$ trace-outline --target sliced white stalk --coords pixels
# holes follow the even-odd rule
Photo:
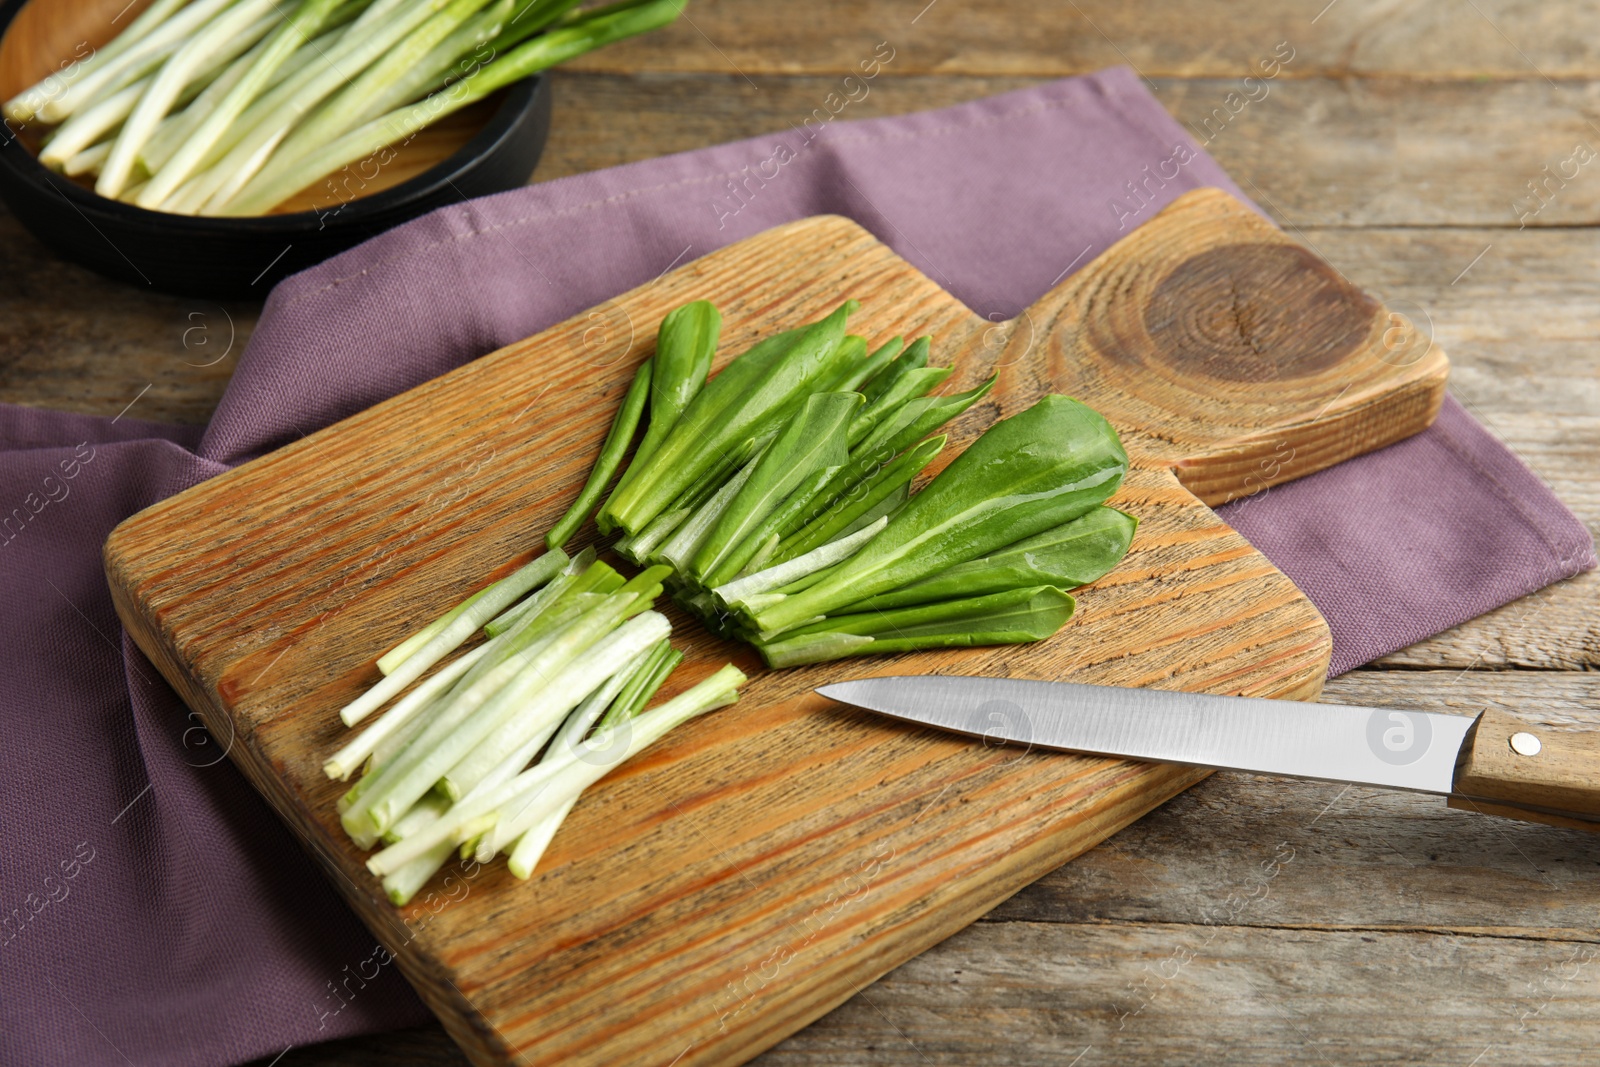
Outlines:
[[[222,98],[248,72],[249,64],[267,44],[260,40],[241,61],[233,63],[196,98],[194,103],[180,112],[167,116],[140,153],[139,161],[147,170],[154,172],[167,162]],[[314,39],[298,50],[275,72],[269,84],[269,89],[302,70],[310,63],[320,58],[319,51],[331,46],[343,31],[341,27]],[[262,35],[269,29],[274,18],[265,26]]]
[[[652,649],[647,648],[590,695],[570,714],[551,743],[550,756],[557,756],[574,752],[631,678],[650,658]],[[474,858],[479,863],[489,863],[499,852],[513,843],[513,839],[503,837],[503,823],[497,820],[496,825],[477,839]],[[559,815],[553,815],[545,821],[552,823],[549,830],[551,837],[576,800],[560,809]],[[513,768],[510,773],[495,782],[509,780],[521,768]]]
[[[560,575],[543,588],[517,603],[485,624],[485,632],[493,636],[518,628],[541,612],[595,562],[597,554],[592,547],[583,550],[569,562]]]
[[[617,549],[636,561],[646,558],[687,520],[694,510],[686,507],[663,512],[636,536],[625,539],[626,548],[623,542],[618,542]]]
[[[112,151],[96,183],[96,192],[103,196],[118,198],[126,189],[139,152],[185,87],[214,54],[259,18],[272,12],[276,0],[239,0],[236,4],[205,24],[160,69],[151,85],[125,122],[113,145]]]
[[[416,64],[370,99],[361,109],[350,128],[362,124],[421,98],[448,79],[458,61],[468,58],[470,53],[498,35],[513,12],[516,0],[497,0],[492,6],[485,9],[432,48],[422,62]]]
[[[398,729],[375,748],[368,762],[368,773],[338,802],[341,815],[349,815],[346,828],[357,842],[370,837],[368,820],[358,812],[351,811],[359,803],[363,811],[371,798],[362,799],[372,786],[384,783],[385,779],[376,773],[389,768],[423,731],[434,727],[438,718],[462,713],[461,697],[467,696],[469,703],[490,694],[507,674],[492,674],[493,669],[512,656],[520,654],[523,662],[539,653],[559,636],[563,629],[589,608],[589,604],[573,603],[540,622],[545,631],[530,636],[513,634],[486,643],[481,648],[481,657],[449,691],[438,696],[415,716],[414,722]],[[593,596],[597,604],[604,596]]]
[[[633,728],[625,735],[619,734],[625,723],[606,731],[615,739],[611,747],[621,752],[607,752],[576,761],[531,804],[525,806],[514,816],[507,816],[502,809],[506,837],[516,841],[507,864],[514,877],[529,879],[560,826],[583,792],[615,767],[634,755],[686,720],[736,702],[736,688],[745,677],[730,665],[700,685],[713,684],[697,696],[698,686],[670,701],[629,721]],[[717,679],[728,670],[734,674]]]
[[[226,137],[219,138],[204,155],[202,166],[228,175],[228,180],[217,187],[205,206],[206,213],[214,213],[227,203],[257,174],[267,157],[260,152],[264,145],[277,146],[316,106],[388,52],[451,0],[412,0],[381,20],[368,19],[378,5],[374,4],[343,37],[324,63],[306,67],[307,77],[291,79],[256,100],[232,126]]]
[[[79,110],[57,129],[47,145],[40,151],[39,161],[52,168],[63,169],[70,158],[96,144],[107,132],[112,130],[130,114],[149,86],[151,79],[146,77]]]
[[[166,53],[176,54],[182,42],[230,4],[233,0],[194,0],[118,54],[89,73],[72,81],[65,90],[38,108],[38,117],[47,122],[60,123],[85,102],[94,99],[104,90],[119,87],[115,79],[131,72],[136,77]]]
[[[449,841],[435,847],[402,866],[383,879],[383,887],[390,902],[397,907],[407,905],[415,895],[449,859],[455,849]]]
[[[369,773],[363,777],[353,786],[342,795],[337,802],[337,809],[341,814],[350,809],[376,780],[376,775]]]
[[[375,875],[385,876],[444,842],[458,844],[477,835],[498,811],[537,795],[547,807],[543,812],[533,805],[529,825],[575,796],[614,767],[651,744],[673,728],[696,715],[731,702],[746,676],[730,664],[673,700],[585,740],[575,750],[552,757],[497,787],[478,790],[452,807],[436,823],[370,857],[367,866]]]
[[[364,817],[380,833],[441,779],[458,761],[522,703],[539,686],[614,628],[638,595],[631,593],[608,597],[606,603],[576,620],[532,656],[518,653],[495,667],[441,712],[392,765],[377,772],[384,777],[343,817],[347,824]]]
[[[164,20],[187,0],[158,0],[131,22],[124,31],[90,55],[52,73],[6,102],[3,108],[4,117],[20,122],[30,121],[35,115],[57,92],[57,86],[70,84],[87,77],[128,50],[131,46],[143,40],[153,26]]]
[[[876,642],[871,636],[839,632],[823,632],[815,634],[787,638],[780,634],[774,642],[763,648],[764,656],[774,669],[835,659],[857,654]]]
[[[450,770],[442,782],[446,795],[458,799],[486,781],[496,784],[515,776],[542,750],[570,712],[641,653],[672,633],[669,620],[655,611],[645,611],[627,621],[546,682]]]
[[[491,0],[449,0],[443,7],[377,58],[364,70],[342,86],[314,111],[298,123],[260,174],[260,181],[268,182],[294,168],[306,154],[392,108],[385,108],[367,115],[364,110],[388,87],[425,63],[432,50]]]
[[[417,715],[489,652],[489,645],[485,644],[464,654],[422,682],[364,731],[326,761],[323,769],[330,778],[345,780],[371,756],[375,765],[384,762],[375,756],[385,741],[394,739],[404,727],[419,720]]]
[[[445,697],[439,697],[428,703],[404,725],[396,729],[376,745],[366,763],[364,774],[369,776],[373,770],[382,768],[395,759],[430,722],[434,714],[445,706]]]
[[[483,597],[491,586],[474,593],[455,607],[403,641],[377,660],[376,665],[380,672],[385,675],[392,673],[403,662]]]
[[[836,564],[852,556],[873,539],[887,526],[889,519],[885,515],[857,532],[844,536],[785,562],[718,587],[712,591],[723,603],[731,607],[747,606],[747,598],[787,585],[813,572]]]
[[[287,20],[278,27],[249,62],[247,72],[210,110],[177,151],[152,177],[136,202],[147,208],[158,207],[196,168],[207,151],[223,132],[269,84],[272,77],[294,52],[318,30],[341,0],[303,0]]]
[[[94,171],[100,167],[109,154],[111,146],[110,141],[104,141],[80,152],[68,159],[63,166],[63,173],[69,176],[76,176]]]
[[[427,670],[461,645],[485,622],[529,590],[549,580],[567,561],[565,553],[551,552],[539,557],[490,588],[482,598],[472,605],[413,654],[392,673],[386,676],[360,697],[341,710],[341,719],[348,725],[354,725],[417,679]]]
[[[685,563],[692,558],[709,535],[719,519],[754,471],[759,459],[759,454],[748,462],[698,509],[650,558],[665,561],[681,571]]]
[[[40,160],[49,166],[64,168],[70,157],[79,154],[127,118],[154,80],[154,75],[146,74],[115,90],[104,93],[91,102],[87,101],[56,130],[40,153]],[[207,58],[204,66],[184,89],[178,99],[179,104],[192,98],[196,107],[204,106],[207,93],[214,87],[237,79],[232,60],[267,33],[276,19],[270,15],[260,19],[243,33]],[[162,127],[190,112],[186,110],[162,120]]]
[[[448,809],[450,805],[446,799],[430,793],[422,798],[383,835],[383,840],[390,844],[415,834],[438,820]]]

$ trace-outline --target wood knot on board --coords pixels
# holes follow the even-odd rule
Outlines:
[[[1239,382],[1268,382],[1313,376],[1347,358],[1366,343],[1380,306],[1305,248],[1287,244],[1242,243],[1216,247],[1182,261],[1155,286],[1144,312],[1144,325],[1153,357],[1176,372]]]

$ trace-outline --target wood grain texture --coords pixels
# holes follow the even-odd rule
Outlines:
[[[1260,84],[1242,107],[1240,78],[1151,78],[1149,88],[1168,111],[1276,221],[1288,226],[1476,226],[1508,229],[1592,225],[1600,218],[1600,160],[1571,159],[1578,144],[1600,152],[1600,135],[1593,123],[1595,86],[1589,81],[1412,81],[1285,76]],[[723,141],[785,132],[841,90],[841,76],[789,75],[747,82],[736,73],[587,74],[563,69],[552,80],[559,113],[537,175],[541,180]],[[893,75],[899,56],[837,116],[840,122],[942,107],[1043,84],[1049,77]],[[1465,261],[1442,279],[1447,284]]]
[[[941,0],[909,4],[891,0],[827,0],[806,5],[803,16],[753,0],[699,0],[681,21],[650,41],[635,41],[584,57],[574,65],[586,70],[774,73],[850,74],[878,41],[890,41],[899,52],[890,70],[957,78],[985,73],[1063,77],[1127,63],[1150,77],[1245,78],[1283,41],[1296,51],[1288,71],[1347,79],[1378,78],[1422,82],[1446,78],[1563,78],[1592,76],[1600,66],[1600,12],[1585,4],[1532,5],[1511,0],[1476,0],[1470,5],[1350,0],[1242,5],[1221,0],[1155,0],[1137,5],[1111,0],[1075,0],[1067,4],[998,0],[980,8]]]
[[[1532,723],[1509,713],[1489,708],[1478,717],[1462,749],[1455,782],[1456,790],[1468,797],[1600,816],[1600,740],[1593,731],[1575,731],[1547,723]],[[1532,738],[1531,751],[1518,750],[1514,741]],[[1504,813],[1515,810],[1502,805],[1479,805]],[[1559,825],[1574,825],[1576,821],[1563,820]]]
[[[684,1064],[741,1062],[1202,776],[1193,770],[987,749],[831,706],[809,691],[822,680],[869,672],[947,670],[1309,698],[1319,691],[1330,645],[1324,623],[1294,587],[1181,486],[1173,470],[1211,498],[1226,497],[1265,441],[1292,441],[1307,472],[1421,429],[1438,407],[1447,363],[1436,345],[1385,347],[1390,314],[1225,194],[1201,190],[1182,199],[998,332],[849,221],[827,217],[784,226],[681,267],[655,282],[154,507],[122,525],[107,544],[108,575],[124,623],[279,811],[306,839],[457,1040],[479,1062],[647,1063],[681,1040]],[[1135,464],[1117,500],[1143,520],[1132,554],[1083,598],[1076,620],[1040,646],[926,654],[782,672],[760,672],[751,653],[682,626],[685,686],[729,656],[754,675],[739,706],[686,727],[612,776],[577,808],[532,882],[520,886],[499,866],[459,870],[403,912],[389,907],[335,822],[336,786],[319,769],[341,732],[333,712],[372,678],[371,657],[525,552],[578,487],[615,403],[662,313],[689,298],[711,298],[725,313],[723,360],[766,330],[823,313],[844,293],[864,304],[852,327],[872,336],[931,332],[955,365],[954,390],[1000,370],[996,392],[952,427],[957,446],[1048,390],[1076,392],[1118,424]],[[632,328],[626,348],[587,347],[593,313]],[[1281,354],[1252,364],[1256,343]]]
[[[1205,924],[1210,911],[1252,877],[1281,841],[1296,853],[1269,893],[1229,919],[1231,924],[1350,930],[1435,930],[1469,934],[1505,930],[1507,935],[1592,940],[1600,894],[1594,837],[1581,831],[1560,831],[1452,810],[1437,796],[1221,771],[1090,852],[1040,880],[992,912],[988,919],[1038,922],[1173,925]],[[1407,671],[1360,671],[1327,681],[1321,701],[1471,716],[1488,709],[1573,728],[1600,729],[1600,677],[1591,672]]]
[[[1335,74],[1312,107],[1251,106],[1211,147],[1235,178],[1364,289],[1427,308],[1452,364],[1451,386],[1599,533],[1600,403],[1593,276],[1600,245],[1589,169],[1545,215],[1568,225],[1517,232],[1506,199],[1562,151],[1600,77],[1592,4],[1341,0],[1314,22],[1322,0],[1219,5],[1205,0],[1079,2],[1110,42],[1063,5],[937,4],[876,0],[802,10],[767,0],[694,0],[690,17],[725,49],[738,43],[738,71],[691,27],[584,59],[616,73],[558,72],[552,137],[536,177],[541,180],[777,129],[809,110],[876,41],[892,36],[900,51],[861,114],[938,106],[1120,62],[1119,47],[1153,78],[1163,103],[1197,108],[1284,34],[1300,52],[1288,72]],[[888,1063],[1070,1063],[1086,1016],[1162,963],[1181,936],[1210,937],[1201,911],[1242,890],[1282,839],[1300,849],[1266,896],[1230,929],[1228,964],[1187,968],[1150,1008],[1088,1052],[1078,1064],[1265,1063],[1588,1064],[1594,1056],[1600,973],[1593,956],[1599,880],[1589,836],[1450,811],[1429,798],[1218,773],[1014,897],[989,917],[1027,919],[1028,937],[1000,939],[985,920],[916,959],[918,981],[890,976],[756,1061],[875,1067]],[[229,304],[239,343],[226,358],[205,368],[229,333],[221,308],[141,293],[56,260],[7,215],[0,214],[0,401],[116,416],[206,422],[258,309]],[[1406,670],[1361,670],[1329,682],[1323,698],[1476,714],[1485,705],[1592,715],[1600,705],[1600,573],[1591,572],[1384,659]],[[375,1064],[462,1065],[463,1055],[437,1027],[290,1050],[255,1067],[368,1067]],[[1247,968],[1257,987],[1241,998],[1214,981],[1230,969]],[[1377,971],[1385,991],[1353,1013],[1351,992]],[[186,350],[183,331],[207,321],[212,348]],[[1083,958],[1092,940],[1097,969],[1064,971],[1063,954]],[[1441,128],[1460,130],[1483,150],[1467,158]],[[1359,122],[1342,119],[1346,92],[1367,101]],[[707,74],[633,74],[695,63]],[[1311,215],[1336,215],[1335,229],[1311,225]]]

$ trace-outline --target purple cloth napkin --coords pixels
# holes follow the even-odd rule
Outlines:
[[[982,315],[1009,318],[1181,192],[1208,184],[1239,191],[1126,70],[1112,70],[935,112],[804,129],[561,180],[438,211],[279,284],[204,437],[188,429],[0,407],[0,581],[9,609],[0,620],[0,751],[8,782],[0,808],[6,850],[0,862],[0,1059],[6,1063],[215,1065],[279,1053],[284,1047],[422,1021],[424,1009],[292,840],[152,668],[122,637],[101,576],[98,546],[117,521],[139,508],[644,282],[670,267],[781,222],[829,211],[853,217]],[[1224,513],[1311,596],[1334,627],[1337,673],[1594,564],[1589,534],[1517,460],[1451,403],[1434,429],[1384,451],[1230,506]],[[1195,156],[1152,202],[1130,212],[1126,184],[1182,146]]]

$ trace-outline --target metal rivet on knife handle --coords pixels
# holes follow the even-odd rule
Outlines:
[[[1454,783],[1455,792],[1461,796],[1575,813],[1588,816],[1600,816],[1600,730],[1542,730],[1538,736],[1529,731],[1527,723],[1505,712],[1491,709],[1482,713],[1463,746]],[[1499,813],[1516,814],[1511,808]]]

